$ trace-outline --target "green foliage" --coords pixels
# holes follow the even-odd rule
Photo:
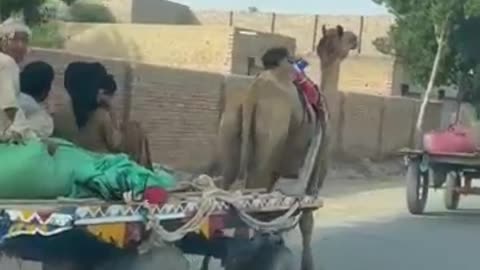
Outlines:
[[[115,18],[108,8],[100,4],[94,2],[88,1],[77,1],[70,6],[70,10],[71,20],[75,22],[79,22],[102,23],[111,23],[115,22]]]
[[[466,18],[478,16],[480,15],[480,1],[478,0],[467,0],[465,4],[465,15],[468,17]]]
[[[0,0],[0,18],[2,21],[8,18],[12,13],[23,12],[25,17],[25,21],[30,25],[34,25],[40,23],[45,20],[43,12],[42,7],[50,1],[48,0]],[[64,4],[70,5],[72,4],[77,0],[61,0]]]
[[[6,19],[13,13],[20,12],[24,12],[26,22],[31,25],[39,22],[41,19],[39,12],[39,7],[44,4],[45,0],[0,0],[0,15],[2,20]]]
[[[69,6],[63,1],[61,0],[46,0],[44,4],[40,7],[40,12],[45,21],[54,20],[69,20],[70,18]]]
[[[54,21],[45,23],[39,24],[33,27],[32,28],[32,36],[31,45],[36,47],[62,49],[63,48],[64,40],[59,24]]]
[[[461,48],[470,47],[471,37],[462,32],[465,27],[458,28],[470,16],[480,15],[480,0],[372,0],[375,2],[386,6],[391,13],[395,16],[396,22],[383,42],[380,38],[374,44],[380,52],[397,56],[406,67],[407,71],[414,81],[425,87],[429,79],[438,45],[439,37],[444,30],[446,37],[445,51],[442,56],[435,85],[456,83],[458,71],[463,71],[472,64],[466,65],[465,62],[468,57],[464,56]],[[456,35],[457,44],[453,46],[452,41]]]
[[[57,20],[61,20],[79,22],[104,23],[110,23],[115,21],[113,14],[104,6],[95,1],[77,0],[0,0],[0,15],[2,20],[6,19],[13,13],[18,13],[23,12],[26,22],[31,26],[33,34],[31,44],[34,46],[48,48],[62,48],[64,43],[64,39]]]

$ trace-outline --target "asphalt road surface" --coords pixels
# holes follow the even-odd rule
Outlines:
[[[428,215],[419,217],[408,214],[405,207],[404,190],[401,182],[390,183],[376,182],[334,184],[326,187],[326,207],[316,213],[316,221],[317,225],[313,247],[318,270],[421,270],[449,270],[453,269],[472,270],[480,270],[480,257],[477,257],[480,249],[480,236],[477,231],[480,227],[480,197],[470,197],[462,198],[461,205],[462,210],[451,212],[444,210],[441,192],[431,193],[428,205]],[[296,230],[287,235],[288,244],[294,251],[299,262],[299,234]],[[21,267],[3,264],[1,270],[36,270],[39,268],[25,265]],[[198,258],[192,258],[192,269],[199,269]],[[218,262],[214,262],[211,269],[219,269]]]
[[[397,184],[371,183],[354,187],[340,195],[327,196],[325,208],[316,213],[316,219],[317,227],[313,246],[313,250],[316,261],[316,269],[321,270],[448,270],[456,269],[469,270],[480,270],[480,233],[476,230],[480,230],[480,197],[463,197],[460,205],[461,210],[449,213],[443,206],[442,191],[431,192],[427,210],[428,214],[424,216],[412,216],[406,211],[403,183],[397,180]],[[299,266],[300,238],[299,232],[294,231],[287,236],[288,245],[293,248]]]
[[[454,269],[475,270],[480,269],[480,257],[477,257],[480,246],[480,235],[477,231],[480,227],[480,197],[468,197],[462,198],[459,211],[451,212],[446,211],[443,205],[443,192],[439,191],[431,194],[428,204],[428,215],[419,217],[410,215],[406,210],[404,188],[400,186],[383,189],[376,189],[327,200],[326,208],[317,213],[317,227],[314,243],[314,253],[317,257],[317,269],[328,270],[411,270],[415,269],[434,270],[449,270]],[[298,236],[290,235],[291,244],[298,243]]]

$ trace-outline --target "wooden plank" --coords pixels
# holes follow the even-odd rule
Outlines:
[[[426,155],[431,158],[443,157],[444,158],[457,158],[476,159],[480,159],[480,153],[459,153],[443,152],[429,153],[423,150],[413,149],[409,149],[405,148],[400,150],[399,149],[398,153],[403,154],[418,154],[418,155],[422,154]]]
[[[431,163],[443,164],[456,165],[466,167],[479,167],[480,170],[480,157],[472,158],[474,157],[468,157],[448,156],[429,156],[430,160],[428,161]]]

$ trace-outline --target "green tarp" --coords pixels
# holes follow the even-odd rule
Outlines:
[[[129,160],[128,156],[121,154],[98,154],[81,149],[66,141],[58,139],[51,139],[59,145],[54,155],[50,155],[45,144],[36,140],[27,141],[24,145],[0,144],[0,199],[55,199],[59,197],[80,198],[98,198],[106,200],[121,200],[124,192],[131,191],[136,197],[141,196],[146,187],[154,187],[171,188],[175,183],[173,176],[164,171],[158,171],[154,173]]]

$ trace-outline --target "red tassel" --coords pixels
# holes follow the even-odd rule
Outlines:
[[[168,200],[169,195],[167,191],[164,189],[156,187],[150,187],[152,188],[147,188],[144,193],[144,200],[151,204],[157,205],[161,205],[165,204]]]

